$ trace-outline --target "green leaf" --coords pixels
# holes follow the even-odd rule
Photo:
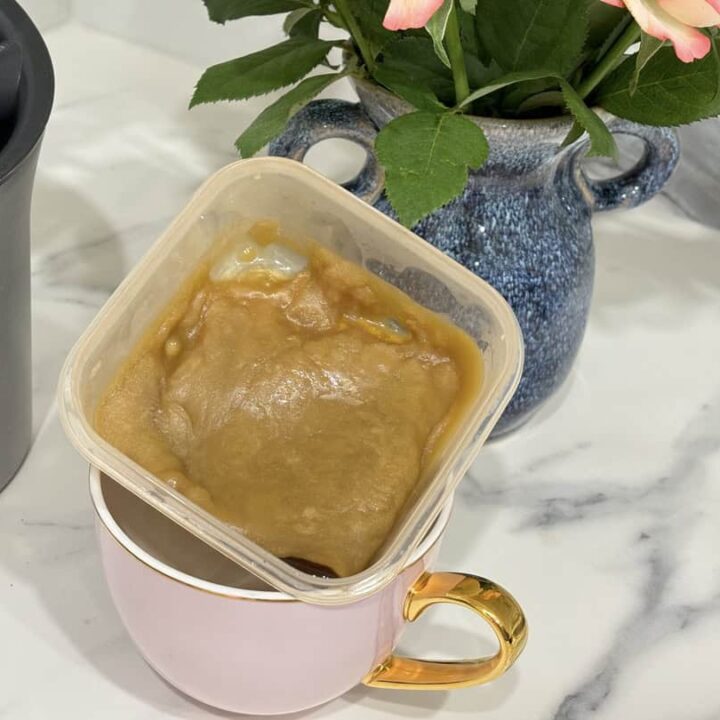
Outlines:
[[[468,118],[455,114],[436,114],[419,111],[395,119],[383,128],[377,136],[375,146],[378,157],[386,171],[386,193],[402,223],[410,227],[426,215],[457,197],[467,184],[468,168],[476,169],[484,163],[488,154],[488,144],[483,131]]]
[[[626,27],[632,21],[632,17],[626,9],[608,5],[603,2],[593,2],[589,8],[589,27],[586,47],[590,56],[596,59],[605,54],[609,48]]]
[[[557,77],[552,71],[545,69],[514,72],[503,75],[496,80],[470,94],[459,106],[461,108],[479,99],[508,86],[518,83],[530,80],[536,80]]]
[[[617,153],[617,148],[614,137],[603,121],[583,100],[567,81],[561,79],[560,83],[568,110],[572,113],[577,123],[588,133],[591,143],[587,156],[606,156],[615,157]]]
[[[470,75],[470,59],[477,65],[490,66],[492,59],[487,49],[481,41],[478,34],[474,16],[466,12],[458,12],[458,19],[460,27],[461,42],[465,51],[466,63],[468,67],[468,72]]]
[[[308,8],[306,7],[297,9],[288,14],[283,23],[283,31],[290,37],[306,37],[316,39],[318,36],[320,23],[322,19],[322,13],[318,7]]]
[[[323,61],[327,53],[334,43],[330,41],[313,40],[297,37],[255,53],[208,68],[198,82],[190,107],[200,104],[217,102],[223,100],[239,100],[266,93],[298,81],[312,69]]]
[[[451,68],[450,61],[444,46],[444,39],[446,32],[449,17],[453,7],[453,0],[444,0],[443,4],[430,19],[426,25],[426,29],[432,39],[435,51],[438,57],[445,66]]]
[[[664,41],[649,35],[643,31],[641,34],[640,48],[636,55],[635,70],[630,83],[630,93],[634,94],[637,88],[641,71],[658,51],[663,47]]]
[[[564,75],[572,70],[579,59],[587,33],[588,23],[588,0],[477,0],[476,21],[480,38],[498,64],[507,72],[526,70],[544,67]]]
[[[383,54],[382,65],[378,65],[378,69],[383,65],[405,75],[407,86],[426,87],[442,100],[452,104],[454,100],[454,88],[452,74],[439,60],[435,54],[432,41],[429,37],[409,37],[397,39],[386,48]]]
[[[582,126],[576,119],[567,135],[562,142],[561,147],[566,147],[570,145],[583,136],[586,130]]]
[[[720,79],[720,51],[718,48],[717,36],[718,38],[718,29],[714,27],[711,31],[712,41],[712,55],[714,59],[718,75]],[[716,87],[716,91],[710,103],[714,103],[720,99],[720,80]]]
[[[397,33],[385,29],[382,24],[388,5],[388,0],[362,0],[361,2],[349,2],[350,9],[362,33],[370,47],[374,59],[392,42],[397,38]]]
[[[215,22],[223,24],[227,21],[252,16],[268,15],[287,12],[309,5],[305,0],[203,0],[207,8],[210,19]]]
[[[664,47],[655,54],[644,67],[634,93],[630,93],[630,86],[634,72],[635,64],[633,59],[626,60],[599,85],[594,96],[595,102],[617,116],[640,123],[659,126],[672,126],[689,123],[720,114],[720,102],[717,91],[720,80],[717,60],[712,52],[704,58],[687,64],[678,61],[672,47]]]
[[[446,106],[441,103],[431,90],[425,87],[408,84],[406,74],[392,67],[383,65],[376,68],[374,76],[375,80],[388,89],[407,101],[417,109],[432,112],[442,112],[447,110]]]
[[[460,0],[460,6],[464,12],[474,15],[476,11],[477,0]]]
[[[519,82],[502,93],[502,98],[496,103],[500,109],[501,114],[514,117],[522,114],[521,107],[526,107],[532,97],[536,104],[543,99],[549,100],[553,97],[551,93],[556,92],[559,97],[560,107],[564,109],[564,101],[559,88],[558,75],[552,75],[535,79]],[[545,110],[549,110],[551,106],[541,105]]]
[[[480,87],[492,82],[503,74],[503,71],[495,64],[491,62],[488,66],[483,65],[479,58],[466,52],[465,55],[465,61],[469,84],[471,88]]]
[[[250,157],[256,153],[269,142],[282,133],[290,118],[300,110],[319,93],[340,78],[345,76],[343,72],[308,77],[264,110],[240,136],[236,142],[236,146],[242,157]]]
[[[526,113],[532,113],[541,109],[546,113],[553,108],[562,109],[565,105],[565,101],[562,92],[558,89],[548,89],[532,94],[528,94],[517,106],[515,110],[517,115],[522,115]],[[552,81],[557,83],[556,78]]]

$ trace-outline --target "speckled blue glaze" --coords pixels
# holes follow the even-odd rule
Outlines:
[[[646,152],[635,167],[620,177],[596,182],[586,176],[579,162],[588,144],[582,139],[564,149],[560,147],[570,125],[566,118],[524,121],[472,118],[485,130],[491,149],[488,161],[480,170],[471,174],[463,195],[414,226],[413,231],[489,282],[502,293],[516,313],[525,341],[525,368],[519,388],[495,430],[496,436],[518,427],[559,388],[568,375],[583,338],[593,289],[594,253],[590,220],[593,211],[636,206],[660,191],[678,161],[679,147],[674,130],[643,126],[607,116],[612,132],[637,136],[645,142]],[[309,147],[326,138],[343,137],[361,144],[369,154],[364,171],[346,187],[388,215],[395,216],[383,190],[383,173],[372,152],[377,129],[412,108],[398,98],[370,82],[358,82],[360,105],[336,100],[316,100],[295,116],[284,134],[270,145],[271,154],[302,160]]]

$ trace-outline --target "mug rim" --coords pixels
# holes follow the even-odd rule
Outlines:
[[[155,557],[136,542],[122,529],[115,519],[106,502],[102,490],[102,471],[91,463],[89,474],[89,490],[94,509],[98,518],[113,539],[136,559],[149,568],[170,579],[194,589],[229,598],[271,602],[302,602],[301,600],[279,590],[253,590],[234,587],[202,579],[179,570]],[[437,542],[447,526],[452,508],[452,498],[443,508],[430,529],[396,578],[428,553]],[[365,598],[359,598],[346,604],[360,602]],[[113,482],[118,482],[109,476],[105,476]]]

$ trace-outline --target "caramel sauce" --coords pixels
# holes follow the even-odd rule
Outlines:
[[[123,453],[217,517],[241,529],[252,541],[304,568],[322,568],[325,574],[352,575],[368,566],[389,535],[409,497],[466,410],[481,384],[482,360],[477,346],[465,333],[366,270],[317,245],[300,247],[281,235],[276,223],[260,222],[245,232],[246,238],[226,237],[190,278],[127,359],[101,399],[94,420],[99,433]],[[283,265],[284,252],[296,266],[290,270]]]

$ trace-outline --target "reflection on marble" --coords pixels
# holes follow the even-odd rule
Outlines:
[[[665,191],[665,195],[682,211],[692,218],[705,224],[720,228],[720,205],[717,200],[720,193],[720,119],[711,119],[679,129],[682,151],[682,155],[674,176]]]
[[[223,25],[210,22],[203,0],[125,0],[121,2],[109,2],[105,0],[74,0],[73,13],[76,19],[93,28],[135,42],[170,53],[182,59],[195,63],[200,67],[219,62],[262,49],[283,40],[281,16],[250,17]]]
[[[450,693],[400,693],[359,688],[303,717],[348,720],[396,718],[459,718],[493,720],[618,720],[709,720],[720,717],[717,652],[720,645],[720,419],[720,236],[717,231],[680,218],[662,197],[637,210],[596,218],[598,265],[594,305],[576,370],[558,398],[518,434],[487,447],[462,485],[442,553],[442,568],[479,572],[509,587],[526,608],[530,624],[530,644],[514,670],[493,685]],[[58,101],[44,146],[35,203],[33,252],[36,440],[22,471],[0,497],[0,717],[15,720],[202,718],[228,716],[200,706],[173,691],[145,665],[122,627],[104,585],[94,539],[84,463],[64,439],[53,400],[55,381],[66,352],[118,282],[208,174],[232,159],[232,140],[264,102],[186,111],[187,97],[200,68],[77,26],[65,26],[47,35],[59,75]],[[409,630],[402,646],[408,652],[452,658],[489,652],[492,642],[477,621],[457,608],[435,609]]]
[[[19,4],[28,14],[41,31],[45,32],[69,20],[72,14],[71,0],[19,0]]]

